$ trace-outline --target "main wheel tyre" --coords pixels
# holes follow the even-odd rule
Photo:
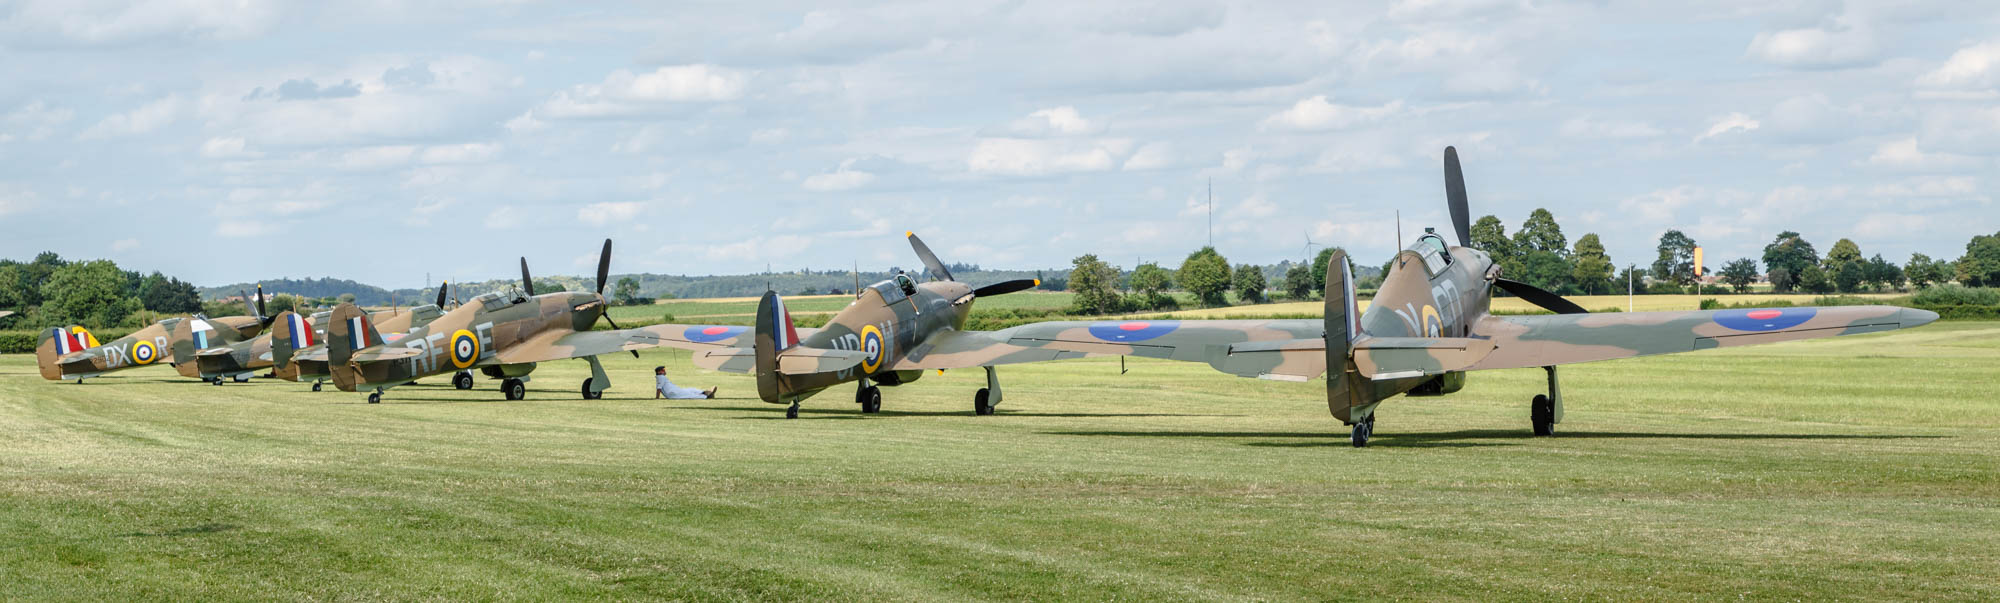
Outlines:
[[[980,416],[991,415],[994,413],[994,407],[990,402],[990,390],[986,388],[981,388],[975,393],[974,400],[974,406],[975,414]]]
[[[368,404],[379,404],[381,400],[381,392],[371,392],[368,397]]]
[[[512,401],[521,400],[525,399],[525,387],[523,382],[517,379],[508,379],[503,382],[502,389],[506,399]]]
[[[220,386],[224,384],[224,379],[219,376],[210,379],[210,384],[216,386]]]
[[[1366,447],[1369,441],[1372,437],[1372,431],[1374,423],[1374,417],[1372,414],[1354,425],[1351,436],[1353,447],[1359,448]]]
[[[1533,399],[1531,405],[1531,418],[1534,436],[1552,436],[1554,432],[1554,406],[1552,400],[1545,395],[1538,394]]]
[[[311,391],[316,392],[322,391],[322,382],[314,382],[311,387]]]
[[[797,403],[793,403],[787,410],[785,415],[787,419],[794,419],[798,418],[800,408]]]
[[[582,382],[581,391],[583,399],[588,400],[594,400],[601,399],[602,392],[592,390],[592,385],[595,378],[587,378]]]
[[[881,394],[879,388],[871,386],[867,389],[862,401],[862,412],[868,414],[879,413],[881,408],[882,403]]]
[[[454,377],[452,381],[455,388],[459,390],[468,390],[474,388],[474,381],[470,372],[459,372]]]

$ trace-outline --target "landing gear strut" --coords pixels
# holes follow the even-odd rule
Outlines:
[[[983,416],[994,414],[995,408],[1002,398],[1002,394],[995,369],[989,366],[984,368],[987,379],[988,386],[977,391],[974,397],[974,405],[975,415]]]
[[[861,407],[861,413],[866,414],[880,413],[881,408],[881,395],[879,387],[870,384],[866,379],[862,379],[856,393],[856,401]]]
[[[1351,437],[1353,447],[1359,448],[1366,447],[1371,438],[1375,420],[1372,411],[1369,415],[1353,425]]]
[[[609,379],[597,357],[590,356],[584,358],[591,368],[592,376],[583,381],[581,389],[583,400],[597,400],[602,398],[603,391],[610,386]]]
[[[1557,375],[1556,366],[1545,366],[1548,383],[1548,395],[1537,394],[1531,401],[1531,422],[1535,436],[1550,436],[1554,435],[1555,425],[1562,419],[1562,407]]]

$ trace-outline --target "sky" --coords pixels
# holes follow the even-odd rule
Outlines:
[[[1207,189],[1213,183],[1213,244],[1233,262],[1265,264],[1304,257],[1310,244],[1343,246],[1364,263],[1385,261],[1404,238],[1431,226],[1446,233],[1441,149],[1456,144],[1464,163],[1473,215],[1497,214],[1512,232],[1538,206],[1551,210],[1571,240],[1597,232],[1617,265],[1651,263],[1659,234],[1679,228],[1705,246],[1710,265],[1756,256],[1779,230],[1798,230],[1823,251],[1843,236],[1900,263],[1914,252],[1956,259],[1971,236],[2000,230],[1991,189],[2000,169],[2000,2],[1549,2],[1418,0],[1391,2],[692,2],[670,3],[161,0],[138,2],[0,0],[0,257],[23,259],[45,249],[214,285],[260,278],[334,276],[390,287],[421,287],[427,278],[506,278],[525,255],[539,273],[589,274],[602,238],[616,239],[612,271],[699,274],[916,265],[901,233],[916,230],[944,260],[1010,269],[1062,266],[1089,252],[1127,269],[1144,259],[1173,266],[1209,238]]]

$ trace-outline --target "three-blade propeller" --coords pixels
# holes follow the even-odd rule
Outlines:
[[[613,329],[623,329],[610,317],[609,306],[603,295],[609,276],[609,266],[612,250],[612,240],[607,238],[602,248],[596,275],[595,292],[602,309],[598,317]],[[521,264],[523,289],[529,297],[535,296],[532,280],[525,257],[522,257]],[[629,350],[635,358],[640,357],[637,350]]]
[[[1461,246],[1475,249],[1470,238],[1469,205],[1462,169],[1455,148],[1448,146],[1444,153],[1444,170],[1447,201],[1453,224]],[[1573,314],[1588,313],[1585,309],[1559,295],[1523,282],[1497,277],[1493,282],[1502,289],[1532,304],[1559,314]]]

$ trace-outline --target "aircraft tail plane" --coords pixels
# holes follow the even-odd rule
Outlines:
[[[359,372],[349,361],[353,352],[383,343],[382,338],[370,321],[366,313],[352,304],[344,303],[335,308],[327,319],[325,330],[328,358],[328,371],[336,386],[343,391],[354,391],[360,379]]]
[[[307,318],[287,309],[274,317],[275,327],[272,331],[271,347],[274,364],[274,372],[279,378],[296,381],[299,373],[299,367],[290,360],[297,350],[314,345],[313,326]]]

